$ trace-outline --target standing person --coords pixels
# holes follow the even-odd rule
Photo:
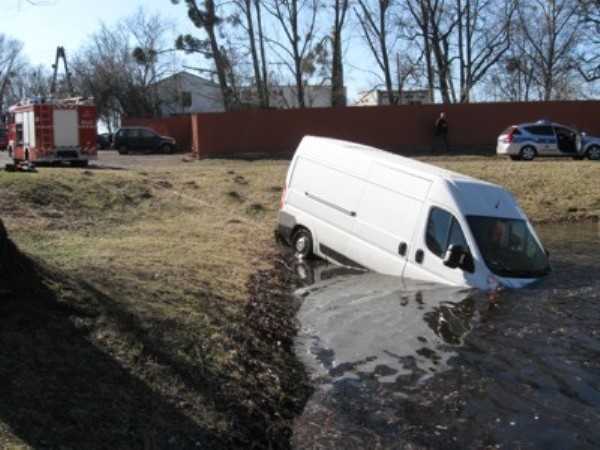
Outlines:
[[[435,135],[436,139],[433,150],[436,150],[442,143],[446,152],[450,151],[449,150],[448,129],[448,124],[445,118],[445,113],[441,111],[440,115],[435,124]]]

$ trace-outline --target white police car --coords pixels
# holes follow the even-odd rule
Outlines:
[[[595,160],[600,160],[600,138],[589,136],[569,127],[557,123],[541,120],[537,122],[510,126],[499,135],[497,143],[497,155],[509,155],[512,160],[524,160],[529,161],[538,156],[568,156],[578,159],[587,158]]]

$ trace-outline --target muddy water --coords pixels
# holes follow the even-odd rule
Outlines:
[[[600,448],[600,235],[598,223],[560,226],[538,226],[537,230],[550,253],[554,271],[552,275],[528,289],[490,295],[479,291],[450,288],[357,271],[346,271],[322,263],[297,268],[304,275],[305,285],[295,292],[303,300],[298,316],[301,329],[295,348],[311,375],[315,391],[295,425],[292,445],[296,448]]]

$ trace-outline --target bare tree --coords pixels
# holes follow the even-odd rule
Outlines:
[[[13,0],[13,4],[15,5],[15,9],[19,10],[21,9],[23,4],[25,3],[34,6],[46,5],[50,5],[56,3],[57,0]]]
[[[331,65],[331,106],[346,106],[346,94],[344,84],[344,75],[342,43],[343,44],[342,32],[346,22],[346,18],[349,5],[349,0],[333,0],[333,14],[334,18],[331,36],[332,58]]]
[[[576,0],[530,0],[521,2],[519,6],[519,27],[524,36],[525,46],[524,53],[532,62],[533,78],[540,91],[540,100],[562,99],[566,97],[564,87],[568,77],[573,73],[574,65],[571,57],[580,39],[578,24],[578,5]]]
[[[306,107],[305,90],[305,79],[315,72],[315,61],[316,57],[312,47],[316,41],[316,20],[319,9],[319,4],[317,0],[265,0],[263,4],[267,10],[279,25],[279,30],[284,34],[285,43],[273,36],[269,40],[271,46],[280,57],[282,64],[287,67],[294,77],[297,103],[300,108]]]
[[[494,0],[456,0],[456,10],[458,21],[457,28],[458,56],[460,67],[460,103],[470,102],[470,93],[474,86],[485,76],[489,69],[498,63],[510,46],[510,25],[513,18],[516,6],[515,1],[498,2]]]
[[[235,97],[235,91],[231,88],[232,72],[230,62],[224,49],[220,46],[217,34],[218,27],[222,23],[222,19],[217,15],[217,9],[214,0],[203,0],[203,9],[199,8],[195,0],[185,0],[186,7],[188,8],[188,16],[196,28],[202,29],[206,32],[208,39],[204,40],[196,39],[190,36],[182,37],[178,38],[177,43],[178,48],[190,52],[197,51],[214,60],[215,69],[221,93],[225,110],[233,110],[236,104]],[[179,4],[181,0],[170,0],[174,4]]]
[[[265,49],[265,40],[263,28],[262,9],[262,5],[260,0],[234,0],[235,4],[241,13],[242,18],[237,18],[237,15],[234,16],[234,23],[242,25],[245,31],[245,36],[247,40],[252,63],[253,76],[260,107],[265,108],[269,107],[269,97],[268,82],[267,61]]]
[[[52,77],[48,66],[39,65],[35,67],[25,66],[19,73],[19,77],[11,82],[11,94],[13,98],[13,102],[24,98],[31,97],[47,98],[50,97]]]
[[[393,71],[390,59],[390,54],[394,53],[394,48],[392,32],[393,24],[392,19],[394,0],[377,0],[375,7],[368,0],[358,0],[359,8],[356,12],[362,31],[364,39],[369,49],[382,73],[384,81],[385,88],[389,98],[390,104],[397,104],[399,100],[394,90],[393,77]]]
[[[534,83],[533,72],[534,74],[533,61],[523,56],[522,45],[515,45],[516,52],[506,60],[504,67],[500,66],[504,71],[506,75],[503,79],[503,92],[508,94],[507,100],[516,101],[530,101],[532,98],[532,91]]]
[[[579,11],[581,23],[583,30],[583,44],[579,54],[579,58],[577,62],[578,71],[586,81],[591,82],[596,81],[600,79],[600,4],[598,0],[579,0]]]
[[[145,117],[157,115],[159,106],[154,84],[166,75],[171,68],[169,61],[162,58],[169,50],[165,45],[167,26],[159,15],[149,15],[144,9],[140,9],[131,16],[120,21],[112,27],[102,26],[100,30],[92,36],[90,41],[77,56],[75,60],[73,74],[74,81],[80,93],[95,97],[99,117],[114,117],[115,112],[130,117]]]
[[[7,102],[10,92],[10,85],[19,77],[21,70],[18,70],[23,63],[20,57],[22,49],[22,43],[16,40],[9,38],[2,34],[0,34],[0,111],[2,111]]]
[[[265,48],[266,37],[264,32],[262,11],[261,2],[260,0],[253,0],[255,8],[258,32],[258,39],[260,51],[262,81],[263,83],[265,105],[268,107],[270,102],[269,99],[269,94],[268,85],[269,83],[267,65],[267,60]]]
[[[406,0],[407,9],[417,25],[415,29],[416,35],[421,37],[423,41],[423,53],[426,60],[427,72],[429,80],[428,82],[430,90],[436,85],[435,81],[437,78],[437,84],[443,103],[449,103],[457,99],[454,91],[451,65],[453,58],[451,45],[454,32],[458,23],[458,19],[445,0]]]
[[[430,99],[434,98],[435,85],[436,79],[433,58],[433,53],[430,32],[430,16],[424,0],[406,0],[402,5],[407,13],[403,14],[400,19],[402,25],[403,35],[403,40],[414,43],[413,48],[419,48],[419,54],[416,59],[415,63],[415,67],[423,67],[427,81],[427,87]]]
[[[25,99],[30,99],[35,97],[42,98],[46,98],[50,96],[51,75],[49,70],[46,66],[41,66],[32,67],[24,61],[18,65],[16,72],[18,76],[12,77],[9,83],[6,94],[4,98],[4,109]]]

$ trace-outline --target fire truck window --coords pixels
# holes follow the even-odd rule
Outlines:
[[[16,123],[16,127],[17,141],[18,145],[23,145],[23,124],[21,123],[17,124]]]

